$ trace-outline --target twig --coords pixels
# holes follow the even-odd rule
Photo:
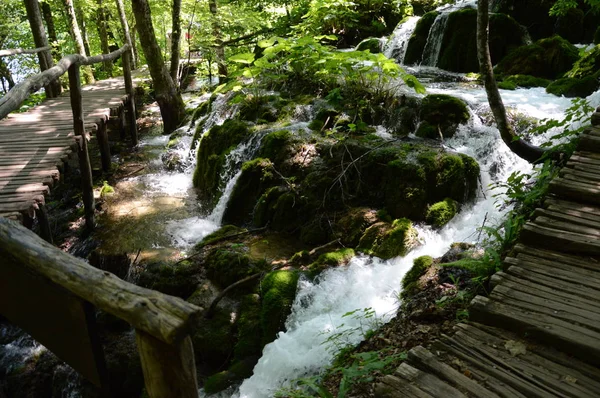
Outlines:
[[[479,243],[480,242],[481,234],[485,225],[487,220],[488,212],[486,212],[482,225],[479,230],[478,238],[477,239],[477,243]]]
[[[121,177],[122,179],[127,178],[145,169],[147,167],[145,166],[144,166],[140,168]]]

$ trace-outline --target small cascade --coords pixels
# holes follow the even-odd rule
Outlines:
[[[426,44],[423,53],[421,65],[426,66],[437,66],[438,61],[442,46],[442,43],[446,26],[450,12],[443,12],[437,16],[429,32]]]
[[[420,18],[421,17],[411,16],[403,23],[399,24],[386,44],[384,48],[384,55],[391,59],[396,59],[399,64],[402,64],[407,50],[409,40]]]

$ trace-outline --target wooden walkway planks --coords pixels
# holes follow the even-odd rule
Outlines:
[[[386,376],[377,388],[377,397],[600,397],[600,127],[600,107],[591,119],[597,124],[582,134],[578,150],[551,184],[549,193],[543,205],[523,228],[519,241],[509,257],[504,260],[505,270],[492,276],[492,291],[488,297],[476,296],[470,304],[471,324],[458,324],[453,336],[447,336],[435,342],[429,350],[419,346],[410,351],[408,360],[392,375]]]
[[[44,204],[44,195],[48,193],[52,184],[59,179],[61,169],[64,163],[77,147],[77,138],[73,133],[73,117],[69,93],[64,93],[57,98],[48,100],[24,113],[13,113],[0,121],[0,216],[22,219],[22,215],[33,217],[39,206]],[[84,118],[86,133],[91,134],[105,127],[111,116],[120,115],[127,98],[124,81],[121,77],[99,81],[93,85],[83,87]]]

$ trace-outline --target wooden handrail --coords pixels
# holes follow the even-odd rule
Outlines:
[[[179,298],[170,296],[123,281],[111,273],[97,269],[82,260],[67,254],[39,237],[26,228],[14,221],[0,217],[0,258],[10,257],[79,297],[93,304],[98,308],[130,323],[135,329],[143,331],[157,339],[169,344],[179,343],[188,333],[190,324],[200,313],[201,309]]]
[[[113,60],[120,56],[129,49],[129,45],[126,44],[119,49],[108,54],[104,54],[91,57],[87,57],[77,54],[68,55],[64,57],[53,67],[35,75],[14,86],[4,97],[0,98],[0,119],[4,118],[11,112],[19,108],[28,97],[32,93],[47,85],[67,72],[70,66],[75,64],[84,65],[90,65],[108,60]]]
[[[41,47],[33,49],[12,49],[0,50],[0,57],[4,57],[9,56],[21,54],[33,54],[41,52],[47,50],[51,50],[51,46],[44,46],[46,47]]]

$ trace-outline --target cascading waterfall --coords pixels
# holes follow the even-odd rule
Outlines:
[[[412,16],[407,19],[404,23],[398,25],[390,38],[386,44],[384,50],[384,55],[391,59],[395,59],[400,64],[402,64],[407,50],[409,39],[413,32],[420,17]]]
[[[449,13],[445,12],[438,15],[430,29],[425,47],[423,52],[421,65],[426,66],[437,66],[437,64],[441,50],[447,22],[449,17]]]
[[[464,207],[458,215],[439,232],[426,228],[418,228],[422,245],[405,257],[383,261],[377,258],[362,256],[353,259],[347,267],[327,270],[316,281],[300,280],[297,296],[286,324],[287,331],[279,333],[278,338],[264,348],[263,355],[254,369],[254,375],[243,382],[235,396],[239,398],[259,398],[273,396],[274,392],[291,381],[300,377],[316,374],[332,362],[334,354],[324,342],[331,334],[361,328],[360,320],[342,316],[349,311],[370,307],[385,321],[392,315],[397,307],[401,279],[412,264],[413,259],[422,255],[441,256],[453,242],[475,242],[478,237],[478,229],[486,219],[489,226],[500,222],[504,213],[497,208],[496,199],[491,193],[483,194],[489,184],[498,181],[504,181],[515,170],[527,171],[531,169],[531,165],[515,156],[502,142],[496,127],[485,126],[474,112],[484,110],[486,99],[483,88],[458,88],[430,90],[460,97],[469,103],[473,117],[469,125],[461,126],[456,135],[444,143],[450,148],[474,157],[480,163],[482,187],[479,196],[473,204]],[[507,93],[504,103],[526,115],[538,118],[550,117],[561,118],[565,109],[570,105],[570,100],[546,94],[543,89],[522,89]],[[362,339],[359,332],[349,337],[348,343],[357,343]],[[600,103],[600,91],[589,98],[594,106]]]

